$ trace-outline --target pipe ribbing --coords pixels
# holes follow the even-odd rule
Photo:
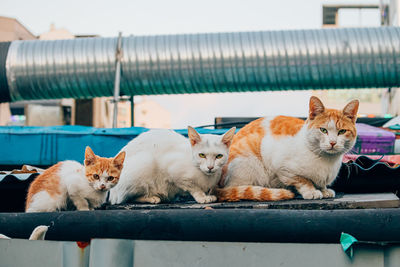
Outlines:
[[[400,29],[396,27],[381,27],[379,28],[357,28],[281,31],[146,36],[133,36],[123,38],[122,43],[123,54],[121,84],[121,95],[175,94],[186,93],[313,89],[360,88],[400,86],[399,72],[400,68]],[[61,98],[87,98],[113,95],[113,80],[115,69],[115,53],[117,38],[81,38],[69,40],[41,41],[14,41],[10,46],[7,59],[7,78],[12,100]]]

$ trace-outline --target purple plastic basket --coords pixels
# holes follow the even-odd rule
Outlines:
[[[375,127],[366,124],[360,123],[356,123],[357,133],[357,140],[355,145],[350,153],[359,154],[392,154],[394,150],[395,134],[391,132]]]

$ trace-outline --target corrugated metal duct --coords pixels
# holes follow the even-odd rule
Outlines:
[[[260,91],[274,90],[325,89],[385,87],[400,86],[400,27],[381,27],[379,28],[358,28],[281,31],[171,35],[125,37],[122,41],[123,54],[121,84],[121,95],[179,94],[184,93]],[[10,95],[13,101],[19,100],[61,98],[88,98],[100,96],[112,96],[115,67],[115,54],[117,38],[86,38],[82,39],[47,41],[13,41],[9,48],[6,64],[7,78]]]

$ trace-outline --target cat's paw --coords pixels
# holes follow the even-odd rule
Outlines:
[[[155,204],[157,204],[161,202],[161,199],[160,198],[156,196],[151,196],[153,197],[149,197],[146,199],[148,203]]]
[[[140,203],[144,203],[157,204],[161,202],[161,199],[159,197],[155,196],[147,197],[143,196],[136,199],[136,201]]]
[[[195,199],[198,203],[204,204],[207,203],[216,202],[217,198],[216,196],[212,195],[204,195],[206,196],[198,197]]]
[[[319,190],[310,190],[302,194],[303,198],[306,199],[322,199],[323,197],[323,195],[321,191]]]
[[[323,198],[334,198],[335,196],[335,191],[331,189],[322,189],[321,191],[323,195]]]

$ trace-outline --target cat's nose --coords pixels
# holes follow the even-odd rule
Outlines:
[[[105,189],[107,187],[103,184],[101,184],[100,187],[101,189]]]
[[[214,167],[215,166],[207,166],[209,170],[212,170]]]
[[[336,144],[336,142],[334,141],[330,141],[331,147],[333,148]]]

